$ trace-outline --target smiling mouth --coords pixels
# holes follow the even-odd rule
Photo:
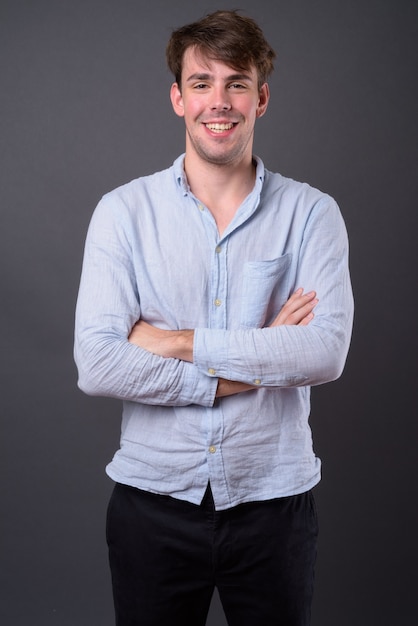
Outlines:
[[[213,132],[218,133],[219,133],[232,129],[234,125],[233,123],[207,123],[209,124],[205,124],[206,128],[207,128]]]

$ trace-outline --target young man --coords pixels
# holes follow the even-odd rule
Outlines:
[[[116,397],[124,400],[121,445],[106,471],[116,483],[109,507],[107,530],[117,626],[204,625],[213,590],[216,585],[230,626],[305,626],[309,624],[316,550],[317,522],[311,489],[320,481],[320,460],[314,456],[309,421],[309,387],[332,380],[342,373],[350,339],[353,307],[348,268],[348,247],[345,227],[336,203],[320,191],[268,171],[252,152],[255,121],[265,113],[269,102],[268,78],[275,55],[255,22],[232,11],[219,11],[174,32],[167,47],[168,64],[176,79],[171,89],[171,105],[186,124],[186,151],[168,170],[136,180],[104,196],[93,215],[87,239],[77,311],[75,352],[81,389],[90,394]]]

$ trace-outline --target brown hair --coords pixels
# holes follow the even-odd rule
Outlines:
[[[253,19],[239,15],[237,11],[221,10],[210,14],[198,21],[184,26],[173,32],[167,46],[166,55],[168,66],[180,88],[183,58],[187,48],[195,47],[198,52],[209,59],[221,61],[238,70],[248,70],[253,64],[257,71],[259,88],[264,84],[273,70],[273,60],[276,54],[266,40],[262,31]]]

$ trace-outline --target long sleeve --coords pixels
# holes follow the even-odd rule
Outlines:
[[[87,235],[81,280],[76,312],[76,324],[74,353],[79,375],[79,386],[86,394],[105,396],[149,404],[183,406],[193,404],[212,406],[216,390],[216,381],[210,381],[192,364],[156,356],[129,343],[128,338],[131,329],[141,315],[140,296],[132,254],[132,225],[121,202],[112,197],[101,201],[94,214]]]
[[[232,330],[218,329],[198,329],[195,333],[194,362],[200,370],[208,375],[262,386],[281,387],[321,384],[338,378],[343,370],[350,342],[353,317],[353,299],[348,268],[348,242],[345,226],[337,206],[331,198],[325,196],[312,208],[303,231],[295,276],[295,288],[302,287],[306,290],[316,290],[319,299],[314,320],[307,326],[283,326],[272,328],[236,329]]]

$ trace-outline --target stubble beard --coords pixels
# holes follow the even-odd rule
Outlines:
[[[206,142],[193,135],[188,129],[187,131],[188,141],[193,149],[200,159],[212,165],[221,166],[230,165],[241,160],[244,156],[249,144],[253,136],[252,132],[246,140],[243,139],[229,148],[226,146],[222,150],[222,142],[227,143],[228,139],[219,138],[217,141],[219,148],[211,151]]]

